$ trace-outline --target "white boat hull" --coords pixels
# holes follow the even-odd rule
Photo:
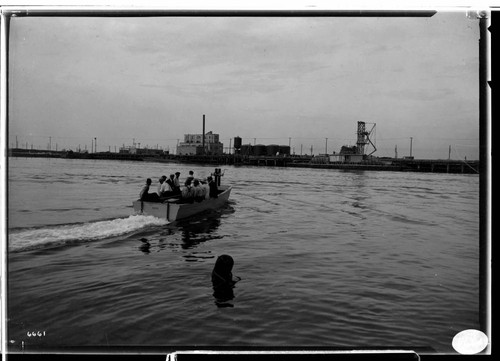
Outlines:
[[[181,219],[189,217],[207,210],[214,210],[222,207],[227,201],[228,201],[232,186],[220,186],[218,190],[222,191],[218,196],[218,198],[212,198],[204,200],[200,202],[188,203],[175,203],[180,199],[178,198],[169,199],[163,203],[155,202],[144,202],[137,200],[133,202],[134,211],[141,214],[150,215],[172,222]]]

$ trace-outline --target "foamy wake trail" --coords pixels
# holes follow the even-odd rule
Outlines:
[[[89,223],[68,225],[54,226],[46,228],[29,229],[11,233],[9,235],[9,251],[15,252],[18,251],[35,249],[81,241],[89,241],[103,239],[122,235],[133,232],[147,226],[159,226],[168,224],[168,221],[151,216],[137,215],[132,215],[127,218],[122,218],[104,221],[100,221]]]

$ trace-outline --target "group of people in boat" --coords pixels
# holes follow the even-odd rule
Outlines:
[[[180,172],[172,173],[168,178],[164,175],[159,178],[156,192],[149,192],[151,187],[152,182],[151,178],[147,178],[146,183],[143,187],[140,193],[140,200],[151,202],[162,202],[170,198],[179,198],[182,202],[187,203],[200,202],[206,199],[218,197],[218,187],[212,176],[208,176],[204,181],[194,177],[194,172],[189,170],[189,175],[185,180],[182,187],[180,180]]]

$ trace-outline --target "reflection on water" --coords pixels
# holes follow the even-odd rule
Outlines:
[[[162,227],[160,232],[146,233],[141,233],[139,239],[140,243],[138,249],[145,254],[149,254],[154,250],[158,252],[166,249],[179,248],[183,250],[195,250],[199,244],[211,240],[221,239],[225,236],[216,233],[221,225],[221,217],[225,214],[234,212],[234,210],[230,205],[221,210],[206,212],[189,218],[170,223]],[[205,254],[198,252],[193,251],[183,255],[186,261],[192,262],[201,259],[215,258],[210,254]]]
[[[217,239],[222,237],[212,235],[219,227],[221,223],[220,214],[217,215],[212,215],[205,217],[202,219],[193,218],[193,219],[178,223],[178,228],[182,234],[182,242],[183,240],[182,249],[190,249],[196,247],[199,243],[207,241],[213,239]]]

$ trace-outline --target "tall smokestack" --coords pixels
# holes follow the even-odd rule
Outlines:
[[[202,139],[202,144],[203,154],[205,154],[205,115],[203,115],[203,122]]]

